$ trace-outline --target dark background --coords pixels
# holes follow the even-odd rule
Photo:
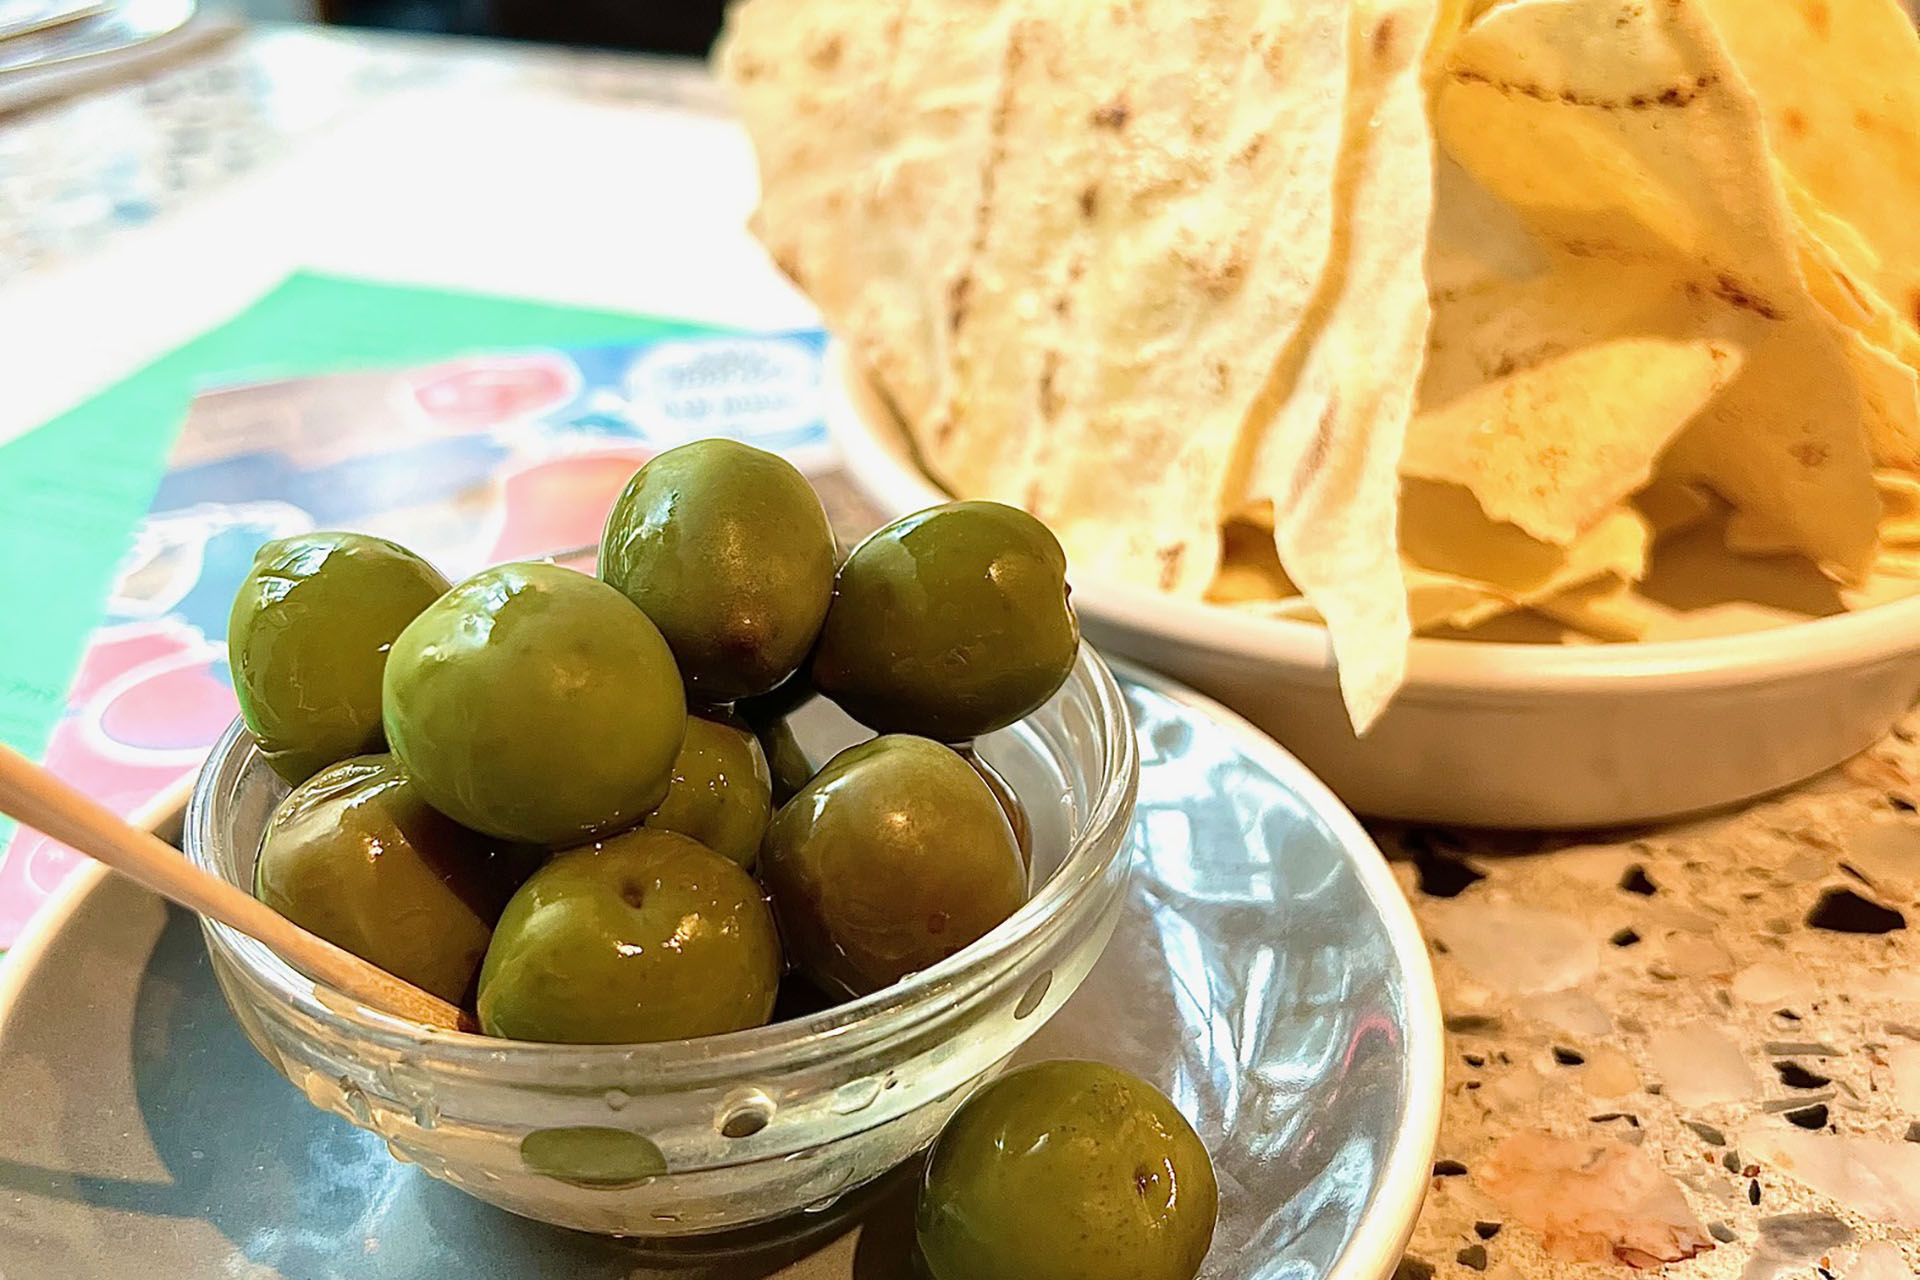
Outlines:
[[[705,55],[719,27],[725,0],[322,0],[319,7],[326,21],[348,25],[529,40],[583,46]]]

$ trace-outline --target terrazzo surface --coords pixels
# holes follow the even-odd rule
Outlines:
[[[1599,1276],[1664,1266],[1674,1275],[1759,1280],[1776,1275],[1910,1276],[1920,1251],[1920,979],[1912,928],[1920,917],[1920,720],[1912,720],[1870,753],[1792,792],[1719,817],[1591,840],[1394,827],[1376,831],[1430,943],[1449,1036],[1446,1102],[1434,1178],[1402,1275]]]

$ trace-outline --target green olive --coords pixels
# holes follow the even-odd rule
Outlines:
[[[779,456],[725,439],[708,439],[675,448],[654,457],[633,476],[611,513],[602,538],[599,574],[640,606],[659,627],[672,648],[692,699],[706,703],[725,703],[771,690],[798,668],[815,641],[832,592],[835,550],[831,527],[818,498],[802,474]]]
[[[764,1025],[771,1016],[783,967],[778,938],[761,890],[741,867],[678,833],[638,827],[593,845],[557,854],[517,891],[496,926],[479,980],[478,1015],[486,1034],[517,1039],[569,1043],[633,1043],[697,1037]]]
[[[1010,916],[1024,902],[1026,879],[1022,858],[1004,812],[986,782],[953,750],[927,739],[898,735],[875,739],[841,752],[774,817],[763,846],[760,868],[795,965],[829,993],[865,995],[952,955]]]
[[[644,820],[644,826],[683,833],[745,868],[752,868],[772,812],[772,784],[768,763],[757,738],[745,729],[704,717],[689,717],[685,740],[673,766],[667,797]]]
[[[634,823],[664,799],[686,728],[684,693],[668,647],[652,623],[622,595],[594,578],[549,564],[510,564],[488,569],[460,583],[408,625],[395,642],[385,675],[385,727],[392,748],[428,802],[466,826],[510,840],[549,845],[569,844]]]
[[[235,597],[228,626],[229,661],[242,715],[275,772],[297,785],[328,764],[382,748],[381,683],[390,645],[408,623],[449,588],[446,579],[428,563],[392,542],[355,533],[316,532],[263,544]]]
[[[456,1004],[467,998],[500,910],[538,862],[538,851],[508,846],[461,827],[426,805],[389,754],[358,757],[330,766],[293,791],[271,817],[255,868],[255,896],[293,922],[409,982]]]
[[[1057,691],[1072,669],[1079,643],[1078,623],[1068,602],[1065,555],[1049,530],[1029,514],[995,502],[956,502],[911,515],[882,528],[856,547],[838,573],[833,600],[810,667],[815,686],[857,720],[881,733],[906,732],[959,743],[1006,726],[1037,709]]]
[[[1209,1155],[1189,1123],[1161,1092],[1139,1078],[1100,1063],[1055,1060],[1015,1071],[980,1089],[956,1112],[936,1142],[925,1174],[917,1214],[917,1241],[934,1280],[1193,1280],[1207,1253],[1216,1223],[1218,1191]]]

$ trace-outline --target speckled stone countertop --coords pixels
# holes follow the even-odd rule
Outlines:
[[[1920,1255],[1920,975],[1910,923],[1920,924],[1920,716],[1872,751],[1795,791],[1719,817],[1587,840],[1398,827],[1376,831],[1429,939],[1449,1035],[1446,1105],[1429,1200],[1402,1267],[1403,1276],[1602,1276],[1666,1266],[1672,1275],[1763,1280],[1775,1274],[1877,1280],[1909,1276]]]
[[[1430,939],[1449,1031],[1446,1113],[1428,1202],[1400,1271],[1403,1276],[1600,1277],[1659,1267],[1678,1277],[1765,1279],[1775,1275],[1880,1280],[1910,1276],[1920,1257],[1920,975],[1911,925],[1920,926],[1920,748],[1904,729],[1873,751],[1793,793],[1714,819],[1590,840],[1387,827],[1376,831]],[[0,283],[77,257],[272,160],[371,99],[435,83],[524,84],[595,100],[716,106],[714,90],[697,67],[611,56],[288,29],[247,33],[140,80],[0,120]]]

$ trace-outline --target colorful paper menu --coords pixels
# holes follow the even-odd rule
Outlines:
[[[91,632],[46,744],[47,765],[121,813],[136,812],[191,773],[236,712],[223,652],[229,600],[260,542],[307,528],[348,527],[396,538],[457,577],[491,562],[563,553],[595,544],[606,512],[632,470],[654,452],[692,438],[724,434],[784,453],[808,471],[826,470],[832,457],[821,415],[821,333],[721,334],[645,319],[566,312],[407,290],[399,309],[441,336],[439,348],[479,351],[419,365],[228,385],[196,396],[143,518],[114,523],[132,476],[64,514],[90,521],[82,536],[43,530],[40,540],[67,573],[117,557],[101,623]],[[129,442],[127,414],[162,415],[166,397],[213,359],[232,371],[270,365],[286,351],[311,364],[362,365],[420,358],[422,328],[399,336],[395,316],[369,315],[364,285],[299,277],[245,316],[5,451],[31,444],[31,468],[0,467],[0,511],[31,472],[52,483],[85,464],[87,446],[139,450],[162,428],[142,419]],[[10,944],[32,911],[64,878],[78,856],[32,832],[15,831],[0,861],[0,948]],[[587,341],[529,347],[487,342],[486,334],[541,328],[587,337]],[[6,654],[23,686],[58,660],[43,633],[40,654]],[[83,606],[63,599],[45,612],[67,623]],[[16,698],[9,737],[34,726]],[[1,569],[0,573],[45,576],[55,565]],[[616,343],[591,338],[624,325],[631,338]]]

